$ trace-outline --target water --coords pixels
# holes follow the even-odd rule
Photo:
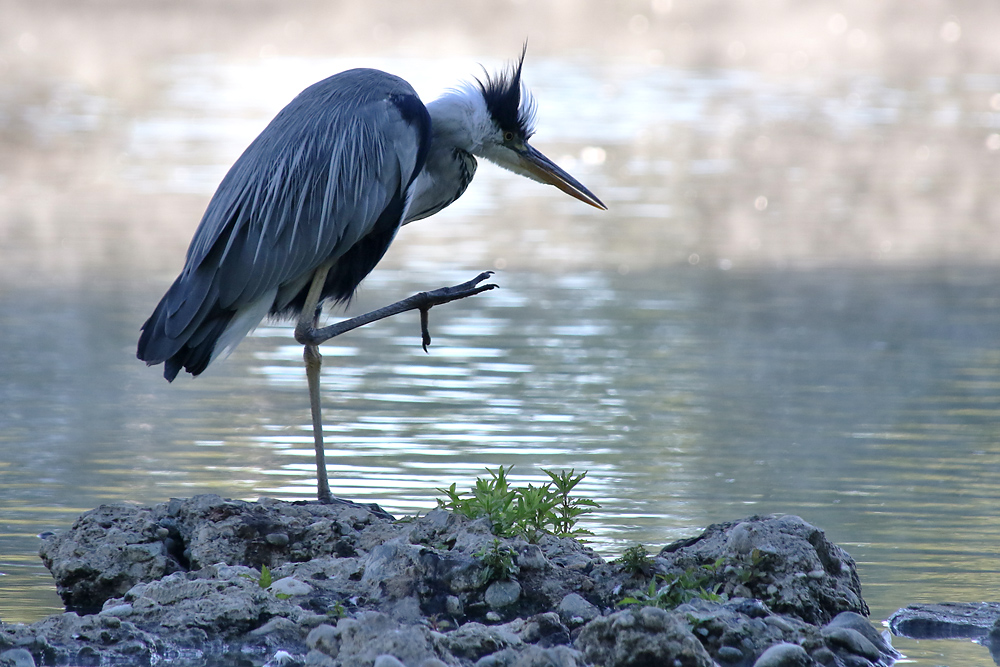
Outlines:
[[[875,621],[912,602],[1000,600],[996,542],[1000,445],[1000,312],[995,171],[1000,154],[1000,78],[972,65],[914,71],[845,56],[828,44],[797,70],[798,56],[699,66],[648,42],[659,28],[654,20],[646,37],[631,36],[621,58],[530,54],[525,76],[540,100],[537,145],[609,204],[609,213],[596,212],[554,191],[483,165],[469,191],[452,209],[406,228],[349,310],[352,315],[422,290],[465,281],[481,269],[496,268],[501,289],[431,311],[431,353],[420,350],[416,315],[404,315],[346,335],[324,347],[325,431],[333,492],[402,514],[430,509],[444,486],[468,487],[487,468],[513,464],[516,483],[543,482],[542,468],[588,470],[580,491],[602,504],[584,523],[607,558],[638,541],[655,548],[713,523],[766,512],[795,513],[818,526],[855,557]],[[365,53],[225,57],[196,49],[139,61],[104,56],[107,68],[127,68],[128,76],[94,78],[80,49],[72,67],[39,65],[25,32],[15,39],[22,53],[0,63],[0,448],[0,619],[30,622],[61,610],[51,579],[37,558],[38,532],[66,528],[78,514],[107,501],[150,503],[208,492],[239,498],[309,498],[315,490],[302,355],[286,325],[268,323],[201,379],[168,383],[133,358],[139,327],[174,276],[206,199],[241,149],[296,90],[336,70],[363,64],[396,71],[429,98],[490,56]],[[988,651],[968,642],[895,640],[913,665],[987,665]],[[823,16],[821,47],[840,24]],[[705,47],[736,54],[729,36]],[[980,52],[962,41],[970,64]]]

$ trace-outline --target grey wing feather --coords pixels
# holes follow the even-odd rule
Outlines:
[[[350,70],[309,87],[284,108],[235,163],[218,188],[191,243],[183,271],[143,329],[138,355],[151,364],[171,358],[193,336],[203,336],[213,313],[220,308],[237,314],[241,309],[260,308],[259,300],[279,293],[285,302],[268,304],[270,312],[284,311],[318,266],[341,256],[371,231],[388,207],[404,201],[394,225],[400,225],[408,188],[423,160],[429,129],[405,117],[398,98],[417,99],[414,90],[402,79],[374,70]]]

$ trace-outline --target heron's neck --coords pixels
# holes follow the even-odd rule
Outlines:
[[[482,153],[487,133],[493,131],[493,125],[480,92],[472,86],[466,86],[449,92],[426,105],[432,121],[432,140],[423,168],[413,184],[405,223],[432,215],[456,200],[465,190],[475,173],[477,164],[474,155]]]
[[[474,84],[465,83],[426,105],[432,121],[433,135],[432,147],[436,149],[450,150],[458,148],[474,155],[482,155],[482,148],[487,138],[496,131],[481,92]]]

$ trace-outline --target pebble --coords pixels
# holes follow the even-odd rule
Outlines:
[[[309,632],[306,639],[306,644],[308,648],[319,651],[334,658],[339,651],[339,640],[336,628],[328,624],[321,624]]]
[[[771,646],[758,658],[753,667],[811,667],[813,662],[808,653],[800,645],[788,643],[780,643]]]
[[[568,625],[580,625],[595,618],[600,615],[600,610],[580,595],[576,593],[570,593],[563,598],[557,608],[560,618]]]
[[[274,546],[279,547],[284,547],[288,545],[290,541],[289,537],[286,533],[276,532],[275,533],[271,533],[265,536],[265,541]]]
[[[446,612],[450,615],[460,617],[464,615],[464,606],[461,600],[456,596],[447,596],[445,602]]]
[[[868,619],[854,612],[841,612],[825,627],[832,628],[840,627],[847,628],[857,631],[881,651],[887,654],[894,654],[895,651],[878,630],[874,627]]]
[[[720,661],[724,662],[737,663],[741,662],[745,659],[742,651],[734,647],[728,646],[723,646],[719,648],[717,655]]]
[[[30,652],[25,649],[16,648],[0,652],[0,666],[5,667],[35,667],[36,664]]]
[[[529,544],[522,548],[517,557],[517,565],[523,569],[543,569],[550,565],[538,545]]]
[[[389,654],[384,654],[379,656],[375,659],[373,667],[406,667],[399,659]]]
[[[881,654],[877,647],[859,632],[853,629],[844,627],[832,627],[828,626],[822,629],[822,634],[828,645],[842,647],[850,652],[872,661],[880,660]]]
[[[484,596],[484,600],[490,608],[495,610],[510,606],[516,603],[520,597],[521,593],[521,588],[520,584],[514,581],[495,581],[487,589]]]
[[[312,591],[312,586],[291,577],[286,577],[273,582],[267,589],[275,594],[282,594],[291,596],[302,595],[306,595]]]
[[[132,604],[119,604],[101,610],[100,615],[107,616],[121,617],[130,615],[133,610]]]

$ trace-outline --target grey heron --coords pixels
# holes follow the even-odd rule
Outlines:
[[[305,89],[279,113],[236,161],[215,192],[190,244],[183,269],[141,329],[136,357],[150,365],[164,363],[164,377],[171,382],[182,368],[196,377],[218,358],[228,355],[265,316],[297,318],[295,340],[304,345],[317,457],[318,497],[330,500],[323,453],[319,393],[320,343],[332,336],[316,328],[323,301],[345,302],[381,259],[401,225],[433,215],[461,197],[475,174],[478,156],[530,179],[551,185],[596,208],[607,209],[595,195],[527,142],[534,132],[535,102],[521,80],[524,51],[509,68],[449,91],[425,106],[407,81],[376,69],[354,69],[336,74]],[[483,290],[484,273],[439,303]]]

